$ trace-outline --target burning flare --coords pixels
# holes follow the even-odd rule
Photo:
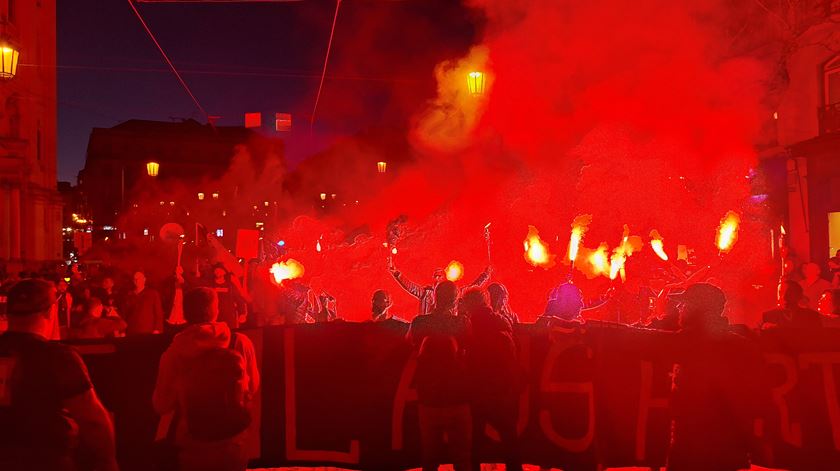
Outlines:
[[[738,231],[740,222],[740,218],[738,214],[730,210],[726,214],[722,220],[717,232],[716,244],[720,253],[727,253],[731,250],[738,238]]]
[[[626,279],[625,270],[625,265],[627,258],[637,251],[641,250],[643,243],[639,236],[630,236],[630,231],[629,227],[626,223],[623,227],[623,234],[621,243],[613,251],[610,261],[610,265],[609,276],[611,280],[615,280],[620,273],[622,280]]]
[[[608,247],[606,243],[602,243],[597,250],[591,252],[588,258],[589,262],[592,266],[593,271],[593,275],[597,276],[602,275],[607,275],[610,271],[610,266],[607,253]]]
[[[270,273],[272,274],[274,279],[277,284],[281,284],[284,280],[300,278],[304,273],[304,266],[296,260],[291,258],[283,262],[274,263],[270,269]]]
[[[554,265],[554,256],[550,254],[548,247],[541,239],[537,229],[533,226],[529,225],[528,234],[524,242],[525,258],[531,265],[541,267],[547,269]]]
[[[650,233],[650,237],[651,239],[650,243],[651,247],[660,259],[664,261],[668,261],[669,259],[668,254],[664,252],[663,240],[661,236],[657,230],[653,229]]]
[[[584,235],[588,228],[588,226],[591,222],[593,216],[586,214],[588,215],[580,215],[575,218],[572,224],[572,229],[569,242],[568,255],[569,261],[573,263],[577,258],[581,243]]]
[[[460,280],[463,276],[463,271],[464,269],[463,264],[453,259],[447,266],[445,270],[445,274],[448,281],[456,281]]]

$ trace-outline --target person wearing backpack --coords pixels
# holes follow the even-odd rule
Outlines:
[[[108,414],[96,394],[84,363],[78,353],[68,346],[48,341],[55,321],[56,289],[50,282],[34,279],[23,279],[10,288],[7,301],[8,331],[0,335],[0,471],[38,470],[67,471],[79,469],[117,470],[113,428]]]
[[[155,410],[162,416],[159,434],[174,441],[179,470],[232,471],[246,470],[247,465],[246,436],[251,420],[251,401],[259,386],[260,380],[253,343],[244,335],[231,332],[227,324],[218,320],[218,296],[211,288],[196,288],[184,294],[184,315],[188,325],[182,332],[175,336],[171,345],[161,357],[157,381],[152,400]]]
[[[447,445],[456,471],[468,471],[471,466],[472,438],[472,425],[469,388],[464,355],[471,331],[470,321],[466,317],[453,315],[459,290],[452,281],[442,281],[435,289],[435,307],[429,314],[419,315],[412,321],[407,337],[417,351],[417,366],[414,380],[418,398],[418,414],[421,438],[423,471],[436,471],[443,458],[443,450]]]

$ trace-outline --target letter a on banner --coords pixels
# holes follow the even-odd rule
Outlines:
[[[295,329],[287,326],[284,330],[284,362],[285,396],[285,415],[286,459],[290,461],[302,461],[329,462],[353,464],[358,464],[360,459],[360,444],[358,440],[351,440],[348,452],[325,450],[302,450],[297,447],[296,434],[296,428],[297,422],[296,418],[295,359]]]

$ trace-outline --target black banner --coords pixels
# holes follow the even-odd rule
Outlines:
[[[252,465],[265,467],[334,465],[346,468],[408,468],[420,466],[416,395],[412,382],[415,362],[403,329],[384,324],[335,322],[330,324],[281,327],[242,331],[255,342],[263,380],[257,406],[259,419],[253,426]],[[672,353],[674,334],[615,326],[589,326],[578,332],[550,331],[531,325],[518,326],[517,341],[525,384],[520,396],[518,429],[522,438],[522,455],[525,463],[568,469],[633,466],[654,467],[664,466],[670,431],[669,398],[674,357]],[[835,372],[840,361],[840,330],[762,332],[754,338],[764,357],[761,394],[754,399],[765,411],[755,424],[755,465],[784,468],[840,469],[840,397]],[[148,469],[158,418],[152,410],[151,399],[159,358],[170,339],[161,335],[76,345],[82,352],[99,395],[114,416],[119,458],[124,469]],[[478,437],[483,462],[502,462],[495,432],[489,426]]]

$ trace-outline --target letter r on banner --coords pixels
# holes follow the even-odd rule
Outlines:
[[[285,413],[286,459],[290,461],[311,461],[322,462],[326,461],[339,463],[358,464],[360,459],[360,444],[358,440],[351,440],[348,452],[343,452],[327,450],[302,450],[297,447],[296,434],[296,406],[295,337],[295,329],[287,326],[284,330],[284,359],[285,393]]]

